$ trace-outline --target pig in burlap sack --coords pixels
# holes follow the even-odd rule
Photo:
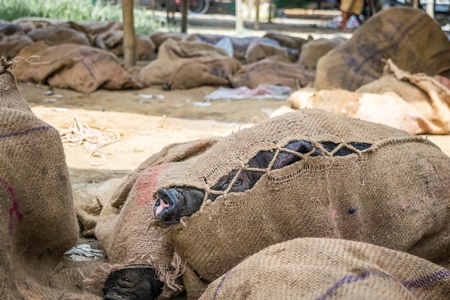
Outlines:
[[[19,25],[4,22],[0,21],[0,57],[3,56],[7,58],[12,58],[18,54],[22,48],[26,46],[34,43],[34,41],[26,35],[28,29]]]
[[[152,156],[144,162],[122,182],[108,203],[104,206],[98,219],[95,234],[105,250],[109,259],[108,264],[100,267],[90,281],[93,286],[100,289],[105,285],[105,281],[113,276],[116,271],[127,271],[129,267],[139,268],[143,270],[156,270],[158,279],[165,284],[158,299],[166,299],[180,293],[183,289],[180,277],[184,269],[181,259],[173,250],[172,246],[163,238],[163,231],[159,228],[149,228],[148,224],[155,221],[152,211],[156,200],[151,197],[162,184],[159,173],[173,165],[197,155],[207,150],[220,139],[212,138],[179,144],[173,144],[166,147],[160,152]]]
[[[337,36],[329,39],[323,38],[309,41],[302,46],[300,54],[298,60],[299,65],[307,69],[316,70],[319,59],[333,49],[345,43],[347,40],[345,37]]]
[[[314,83],[315,72],[306,70],[297,64],[293,64],[279,57],[272,56],[246,66],[237,71],[231,79],[231,86],[236,88],[237,87],[246,86],[253,89],[258,87],[259,84],[268,84],[288,86],[294,90],[308,85]]]
[[[123,39],[124,41],[124,34],[123,30],[111,30],[97,35],[94,40],[94,46],[111,52],[118,56],[123,56],[124,54]],[[152,58],[155,52],[155,46],[153,42],[149,36],[140,35],[136,35],[136,49],[135,55],[138,60],[148,60]]]
[[[450,159],[433,144],[427,140],[390,127],[311,109],[305,109],[271,119],[222,139],[202,153],[180,162],[168,165],[158,173],[160,179],[154,211],[158,224],[166,228],[164,235],[173,245],[176,252],[186,263],[183,281],[190,299],[196,299],[205,286],[251,255],[271,245],[299,237],[325,237],[360,241],[410,253],[436,263],[445,263],[450,255],[449,219],[448,212],[450,197]]]
[[[86,46],[71,44],[67,44],[49,47],[44,42],[38,42],[25,48],[18,54],[18,58],[12,71],[19,81],[29,81],[61,88],[68,88],[83,93],[91,93],[100,88],[114,90],[140,88],[141,86],[128,74],[122,69],[114,55],[105,51]]]
[[[450,70],[450,42],[436,21],[422,10],[404,7],[383,10],[372,17],[354,32],[352,38],[344,44],[326,54],[318,62],[316,79],[314,85],[318,89],[340,88],[353,91],[365,84],[377,79],[382,75],[384,64],[383,59],[391,59],[401,69],[411,73],[424,73],[432,76]]]
[[[364,120],[383,124],[407,131],[412,134],[450,134],[450,89],[435,79],[424,74],[410,74],[398,68],[389,58],[385,67],[385,75],[378,79],[361,87],[354,92],[336,89],[330,90],[300,89],[290,95],[288,99],[290,106],[296,109],[309,108],[322,109],[330,112],[344,114],[348,116]]]
[[[308,36],[308,39],[281,34],[280,33],[268,32],[262,37],[264,38],[268,38],[277,41],[281,46],[289,48],[294,49],[300,50],[305,43],[314,39],[310,36]]]
[[[89,38],[82,32],[70,28],[64,27],[42,28],[31,30],[27,35],[36,42],[41,41],[45,43],[50,46],[70,43],[75,44],[89,46],[91,45]]]
[[[169,78],[167,84],[164,88],[173,90],[178,89],[187,89],[205,85],[212,86],[230,86],[230,79],[233,75],[236,72],[241,68],[241,64],[233,58],[224,56],[220,57],[210,57],[206,57],[194,58],[184,63],[175,70],[173,72]]]
[[[58,131],[36,117],[18,91],[15,78],[7,69],[10,65],[2,58],[0,62],[0,150],[1,156],[0,167],[0,294],[2,299],[98,299],[100,297],[82,292],[82,282],[85,276],[89,276],[96,262],[77,263],[63,257],[64,253],[76,244],[78,237],[78,226],[73,206],[70,182],[62,145]]]
[[[177,70],[182,65],[186,63],[200,58],[204,59],[208,58],[215,59],[222,59],[228,57],[226,53],[223,49],[199,42],[180,42],[169,39],[160,46],[158,53],[158,58],[143,68],[139,74],[139,81],[145,85],[158,84],[166,84],[173,72]]]
[[[272,56],[277,56],[292,63],[297,61],[299,57],[299,49],[294,49],[281,46],[277,41],[266,38],[262,38],[260,39],[256,39],[250,43],[250,44],[247,48],[245,55],[245,59],[246,63],[250,64],[265,58]]]
[[[447,299],[450,288],[450,271],[430,262],[412,255],[377,246],[359,242],[320,238],[300,238],[271,246],[245,260],[209,285],[201,300],[218,299],[248,300],[271,299],[362,299],[370,300],[387,299],[409,300],[420,299]]]

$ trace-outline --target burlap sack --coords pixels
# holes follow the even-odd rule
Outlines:
[[[122,182],[124,178],[114,178],[101,183],[80,183],[72,185],[74,206],[76,214],[80,227],[81,235],[85,237],[90,237],[94,236],[94,232],[97,222],[99,216],[103,207],[107,204],[118,187]]]
[[[364,243],[331,239],[303,238],[289,241],[271,246],[245,260],[209,285],[207,290],[200,299],[244,299],[248,300],[271,299],[401,299],[447,299],[450,288],[450,271],[430,262],[408,254]]]
[[[19,93],[14,76],[7,69],[9,65],[2,57],[0,64],[0,151],[2,159],[0,163],[0,294],[2,299],[98,299],[96,296],[82,293],[83,271],[63,259],[63,254],[76,243],[78,236],[78,226],[73,207],[70,182],[61,141],[57,130],[40,120],[33,114]]]
[[[115,31],[109,31],[102,33],[98,34],[94,40],[94,46],[111,52],[118,56],[123,56],[124,54],[123,42],[124,32],[121,30],[117,30]],[[152,58],[155,51],[155,46],[153,42],[149,36],[137,35],[136,38],[136,58],[139,60],[148,60]]]
[[[377,80],[363,86],[356,90],[356,92],[365,93],[380,93],[393,92],[397,94],[410,106],[414,108],[417,113],[424,122],[420,124],[421,130],[415,133],[444,134],[450,134],[450,89],[446,86],[434,78],[421,74],[411,74],[400,69],[388,58],[384,71],[384,76]],[[385,113],[389,114],[389,107],[384,106]]]
[[[172,73],[182,65],[194,58],[204,57],[221,59],[227,57],[225,50],[200,42],[179,42],[169,39],[159,47],[158,58],[150,63],[140,71],[139,76],[139,80],[143,85],[160,84],[167,83]]]
[[[180,41],[187,37],[188,35],[184,33],[172,33],[160,32],[156,32],[149,36],[155,45],[156,49],[156,51],[158,51],[160,46],[167,40],[170,39],[177,41]]]
[[[100,34],[111,31],[118,31],[123,30],[123,26],[121,22],[115,21],[75,21],[77,22],[72,21],[68,21],[68,25],[73,29],[84,33],[88,37],[93,45],[96,37]]]
[[[333,113],[346,115],[354,118],[386,125],[405,131],[411,134],[416,134],[431,133],[433,128],[432,124],[425,119],[422,112],[411,106],[404,100],[395,93],[389,92],[381,94],[369,93],[360,93],[343,90],[318,90],[309,88],[301,89],[291,94],[288,99],[290,106],[295,109],[311,108],[320,109]]]
[[[280,46],[279,42],[266,38],[258,39],[253,41],[247,48],[245,56],[246,63],[250,64],[268,57],[273,56],[277,56],[281,58],[290,62],[297,62],[299,55],[299,50]]]
[[[210,57],[194,58],[186,62],[173,72],[167,82],[170,89],[187,89],[205,85],[214,86],[230,86],[230,79],[236,71],[240,69],[241,67],[240,63],[236,60],[230,57],[221,56],[223,57]]]
[[[56,27],[52,28],[43,28],[31,30],[27,35],[36,42],[37,41],[41,41],[45,43],[50,46],[58,45],[63,44],[70,43],[74,44],[90,46],[91,45],[90,41],[87,36],[83,33],[70,28],[60,27]]]
[[[12,58],[18,54],[22,48],[26,46],[34,43],[34,41],[26,35],[27,29],[19,25],[7,23],[0,22],[0,57],[3,56],[7,58]]]
[[[21,18],[15,19],[12,23],[31,29],[46,28],[54,28],[54,27],[63,25],[68,23],[68,21],[59,19],[46,18],[38,17],[23,17]]]
[[[448,259],[450,247],[448,207],[450,198],[450,159],[433,144],[427,140],[390,127],[311,109],[306,109],[272,119],[236,133],[219,141],[202,153],[180,162],[165,165],[158,170],[158,183],[155,187],[164,188],[190,186],[212,193],[211,187],[234,169],[238,172],[246,169],[248,163],[258,152],[272,150],[276,157],[290,141],[301,140],[308,142],[323,155],[311,156],[312,151],[302,155],[299,161],[274,170],[270,169],[273,163],[259,168],[264,174],[251,189],[241,193],[225,193],[213,201],[205,201],[199,211],[188,217],[182,218],[180,224],[169,226],[165,232],[166,238],[170,240],[176,251],[186,262],[186,266],[203,281],[212,282],[247,257],[271,245],[299,237],[325,237],[361,241],[413,254],[436,263],[443,263]],[[235,183],[234,179],[229,182],[229,187]]]
[[[246,86],[250,88],[255,88],[260,84],[275,84],[288,86],[295,90],[313,83],[315,76],[315,72],[306,70],[297,64],[293,64],[278,57],[268,57],[268,58],[258,61],[242,68],[237,72],[236,72],[231,80],[232,87]]]
[[[152,156],[144,162],[122,182],[111,199],[103,208],[95,230],[95,234],[105,250],[110,260],[110,264],[117,268],[121,268],[136,262],[146,263],[158,270],[160,280],[165,283],[164,290],[158,299],[166,299],[182,291],[180,277],[184,269],[180,257],[173,252],[173,248],[163,237],[163,231],[158,228],[149,228],[149,223],[154,221],[152,211],[155,201],[152,196],[160,185],[160,173],[175,163],[186,160],[207,150],[220,139],[215,138],[179,144],[173,144],[166,147],[159,153]],[[104,280],[109,273],[103,275]]]
[[[379,78],[382,74],[384,65],[383,59],[391,58],[394,63],[401,69],[411,73],[424,73],[428,75],[435,75],[450,69],[450,42],[437,23],[422,10],[404,7],[397,7],[384,10],[372,17],[353,33],[352,37],[348,42],[333,50],[319,60],[317,68],[317,74],[314,86],[318,89],[340,88],[353,91],[361,86]]]
[[[312,70],[316,70],[319,59],[333,49],[345,43],[347,40],[345,37],[337,36],[329,39],[325,38],[321,38],[314,40],[309,41],[302,46],[300,55],[298,59],[298,64],[305,68]]]
[[[265,38],[269,38],[273,40],[278,41],[281,46],[289,48],[294,49],[300,50],[302,47],[302,45],[309,41],[313,39],[310,35],[308,39],[300,38],[278,33],[271,32],[267,32],[263,37]]]
[[[34,82],[62,88],[69,88],[84,93],[90,93],[100,88],[115,90],[130,88],[140,88],[141,86],[129,75],[122,69],[113,55],[105,51],[90,47],[72,44],[67,44],[50,47],[46,46],[41,41],[23,49],[17,56],[25,60],[18,60],[12,71],[18,80]],[[38,59],[28,59],[32,56],[36,56]]]

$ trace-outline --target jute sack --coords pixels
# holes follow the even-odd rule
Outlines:
[[[17,55],[23,59],[18,61],[12,71],[18,80],[34,82],[62,88],[67,88],[84,93],[90,93],[100,88],[115,90],[130,88],[140,88],[140,85],[120,67],[115,56],[105,51],[86,46],[71,44],[67,44],[50,47],[46,46],[42,41],[21,49],[23,50]]]
[[[46,18],[38,17],[23,17],[21,18],[15,19],[12,23],[31,29],[46,28],[54,28],[54,27],[63,25],[68,23],[67,21],[59,19]]]
[[[82,293],[82,283],[84,271],[63,259],[63,254],[76,243],[78,236],[78,226],[73,207],[70,182],[62,145],[58,131],[36,117],[19,94],[14,76],[7,69],[10,65],[2,58],[0,62],[0,228],[0,296],[4,299],[98,299],[96,296]]]
[[[31,30],[27,35],[36,42],[37,41],[41,41],[45,43],[50,46],[63,44],[70,43],[74,44],[90,46],[91,45],[90,41],[86,35],[82,32],[70,28],[62,27],[55,27],[53,28],[43,28]]]
[[[427,14],[421,10],[404,7],[385,9],[372,17],[353,33],[352,37],[349,41],[328,53],[319,60],[317,68],[317,74],[314,86],[318,89],[340,88],[353,91],[361,86],[379,78],[383,72],[384,63],[382,59],[391,59],[401,69],[411,73],[424,73],[432,76],[450,69],[450,42],[438,24]]]
[[[206,151],[220,139],[212,138],[179,144],[173,144],[166,147],[160,152],[152,156],[143,163],[123,181],[111,198],[104,206],[98,219],[95,233],[109,257],[110,271],[120,268],[124,268],[137,262],[147,264],[158,271],[159,279],[165,283],[163,291],[158,299],[166,299],[178,293],[183,289],[180,276],[185,268],[179,256],[174,253],[173,248],[163,237],[163,230],[159,228],[149,228],[149,223],[154,221],[152,209],[156,201],[152,197],[160,185],[161,178],[159,174],[170,166]],[[108,274],[107,269],[99,268],[96,279],[97,283],[101,287]]]
[[[365,93],[380,93],[393,92],[397,94],[410,106],[414,108],[424,121],[421,125],[421,130],[416,133],[445,134],[450,134],[450,91],[449,87],[441,83],[435,78],[422,74],[411,74],[400,69],[388,58],[383,75],[380,79],[374,81],[359,88],[356,92]],[[384,107],[388,114],[389,107]]]
[[[168,80],[168,86],[172,89],[187,89],[205,85],[214,86],[230,86],[230,79],[236,71],[240,69],[241,67],[240,63],[233,58],[223,56],[219,58],[215,57],[210,57],[205,57],[190,59],[173,72]]]
[[[258,39],[252,42],[247,48],[245,56],[246,63],[250,64],[270,56],[277,56],[288,61],[293,62],[297,62],[299,55],[299,50],[280,46],[280,45],[277,41],[266,38]]]
[[[160,46],[167,40],[170,39],[177,41],[180,41],[187,37],[188,35],[184,33],[171,33],[161,32],[157,32],[150,35],[151,40],[154,42],[156,49],[156,51],[158,51]]]
[[[97,221],[102,209],[108,202],[117,188],[122,182],[124,178],[115,178],[99,183],[84,183],[72,184],[74,207],[80,227],[80,232],[83,237],[90,237],[94,236],[94,232],[97,222]]]
[[[141,71],[139,74],[139,80],[143,85],[159,84],[163,84],[168,81],[172,73],[185,63],[189,61],[193,58],[207,57],[212,58],[222,58],[227,57],[225,50],[200,42],[179,42],[169,39],[159,47],[158,55],[157,59],[151,62],[145,67]]]
[[[295,90],[313,83],[315,76],[315,72],[306,70],[297,64],[293,64],[279,57],[274,57],[272,56],[246,66],[236,72],[231,80],[232,87],[246,86],[250,88],[255,88],[260,84],[275,84],[288,86]]]
[[[94,46],[111,52],[118,56],[123,56],[124,54],[123,42],[124,34],[123,30],[118,30],[112,31],[113,30],[98,34],[94,40]],[[148,60],[153,57],[155,50],[155,46],[153,42],[149,36],[137,35],[136,38],[136,58],[139,60]]]
[[[316,70],[319,59],[333,49],[345,43],[347,40],[345,37],[337,36],[329,39],[325,38],[321,38],[314,40],[309,41],[302,46],[300,56],[299,54],[298,63],[307,69]]]
[[[0,57],[3,56],[8,58],[12,58],[18,54],[22,48],[26,46],[34,43],[34,41],[26,35],[27,29],[19,25],[7,23],[0,22]]]
[[[209,285],[201,300],[212,299],[320,299],[396,299],[400,300],[411,299],[447,299],[450,288],[450,271],[423,259],[404,253],[364,243],[351,241],[321,238],[301,238],[274,245],[267,248],[248,258]]]
[[[268,32],[262,37],[267,38],[277,41],[278,41],[281,46],[289,48],[294,49],[300,50],[302,47],[302,45],[309,41],[313,39],[310,35],[308,39],[300,38],[278,33],[270,32]]]
[[[241,193],[223,192],[213,202],[205,200],[199,211],[188,217],[182,218],[180,223],[168,227],[164,234],[173,245],[176,251],[186,262],[186,266],[203,281],[212,282],[247,257],[271,245],[299,237],[325,237],[361,241],[413,254],[436,263],[443,263],[448,259],[450,247],[448,206],[450,199],[450,159],[433,144],[427,140],[390,127],[311,109],[306,109],[271,119],[222,139],[200,154],[160,169],[158,187],[165,188],[189,186],[204,190],[207,198],[213,188],[223,176],[231,176],[228,186],[235,184],[236,178],[231,171],[264,172],[252,188]],[[248,170],[247,163],[261,151],[273,151],[274,157],[269,165]],[[315,149],[303,154],[283,148],[292,141],[303,141]],[[277,162],[286,161],[287,165],[272,169],[275,158]],[[298,155],[300,160],[290,164],[285,155],[293,157]],[[285,153],[278,158],[279,151]],[[189,285],[184,277],[185,286]]]
[[[332,113],[341,114],[354,118],[386,125],[405,131],[411,134],[416,134],[431,133],[433,127],[431,123],[426,120],[421,111],[410,105],[397,94],[390,92],[381,94],[369,93],[361,93],[338,89],[330,90],[316,90],[309,87],[304,89],[300,89],[291,94],[288,99],[291,108],[298,109],[308,108],[321,109]]]

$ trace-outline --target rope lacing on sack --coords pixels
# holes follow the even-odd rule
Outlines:
[[[66,130],[62,130],[60,133],[61,138],[63,143],[69,143],[70,146],[78,146],[83,144],[88,143],[92,144],[91,151],[88,157],[89,163],[94,166],[97,166],[105,164],[107,160],[106,157],[100,150],[102,148],[113,143],[120,141],[120,135],[116,131],[107,129],[103,131],[92,128],[88,125],[82,123],[76,115],[74,118],[74,123]],[[100,158],[100,162],[93,162],[93,157],[97,157]]]

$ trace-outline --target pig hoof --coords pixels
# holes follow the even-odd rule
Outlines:
[[[168,84],[166,83],[162,85],[163,90],[171,90],[171,86]]]
[[[120,300],[124,299],[131,300],[139,300],[156,299],[159,295],[164,284],[157,278],[155,270],[153,268],[146,266],[139,267],[130,267],[118,270],[111,273],[106,280],[103,288],[104,300]]]

